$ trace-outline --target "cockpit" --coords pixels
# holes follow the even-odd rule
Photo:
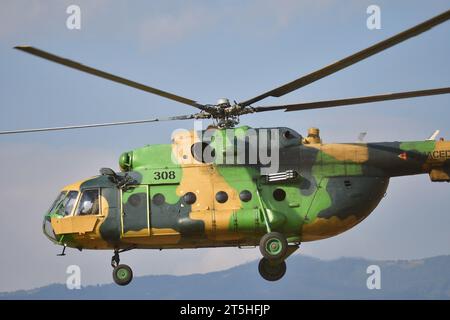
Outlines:
[[[62,216],[79,215],[99,215],[99,189],[88,189],[81,192],[81,196],[79,191],[62,191],[58,196],[52,205],[47,214],[54,215]]]
[[[79,193],[78,191],[62,191],[53,203],[48,212],[51,214],[62,216],[66,216],[70,215],[72,211],[77,198]]]
[[[135,185],[139,184],[137,179],[141,179],[139,175],[134,173],[116,173],[111,169],[104,168],[100,170],[101,175],[84,180],[75,183],[64,187],[54,201],[45,215],[43,225],[43,232],[50,240],[56,243],[71,246],[81,247],[80,242],[86,237],[90,239],[97,237],[96,229],[108,215],[118,217],[118,213],[120,200],[120,189],[123,192],[125,186],[130,184]],[[113,227],[109,235],[115,234],[120,231],[119,224],[117,224],[117,228]]]
[[[58,241],[58,240],[51,223],[51,218],[60,218],[77,216],[96,215],[100,214],[100,188],[94,188],[92,189],[86,189],[81,191],[75,190],[63,190],[57,197],[48,211],[44,219],[43,230],[45,235],[52,241]]]

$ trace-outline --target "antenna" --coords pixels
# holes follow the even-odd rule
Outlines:
[[[359,132],[358,138],[357,138],[359,142],[363,142],[367,134],[367,132],[361,132],[360,134]]]
[[[437,130],[426,140],[436,140],[436,137],[439,135],[440,131],[441,130]]]

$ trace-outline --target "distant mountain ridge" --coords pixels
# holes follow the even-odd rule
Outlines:
[[[181,276],[155,275],[136,277],[130,285],[123,287],[112,284],[84,287],[80,290],[68,290],[64,284],[54,284],[36,289],[0,294],[0,299],[450,299],[450,256],[440,256],[418,260],[375,261],[358,258],[343,258],[327,261],[300,255],[294,255],[289,258],[287,275],[281,280],[273,283],[262,280],[257,271],[257,261],[251,262],[222,271]],[[368,265],[378,265],[381,270],[381,290],[369,290],[366,285],[367,279],[370,275],[366,273]]]

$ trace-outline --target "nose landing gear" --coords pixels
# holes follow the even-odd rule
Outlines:
[[[115,248],[113,257],[111,259],[111,265],[113,268],[113,279],[115,283],[121,286],[123,286],[127,285],[131,282],[133,278],[133,274],[132,270],[128,265],[124,264],[120,264],[120,260],[119,253],[122,252],[127,251],[127,249],[121,250],[116,249]]]

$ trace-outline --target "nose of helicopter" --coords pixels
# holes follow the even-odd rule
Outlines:
[[[61,189],[57,197],[53,202],[48,210],[45,214],[42,227],[44,235],[53,242],[58,243],[61,237],[57,236],[51,222],[52,218],[61,218],[65,216],[71,215],[73,209],[76,201],[78,197],[81,183],[90,180],[86,179],[81,181],[68,185]]]

